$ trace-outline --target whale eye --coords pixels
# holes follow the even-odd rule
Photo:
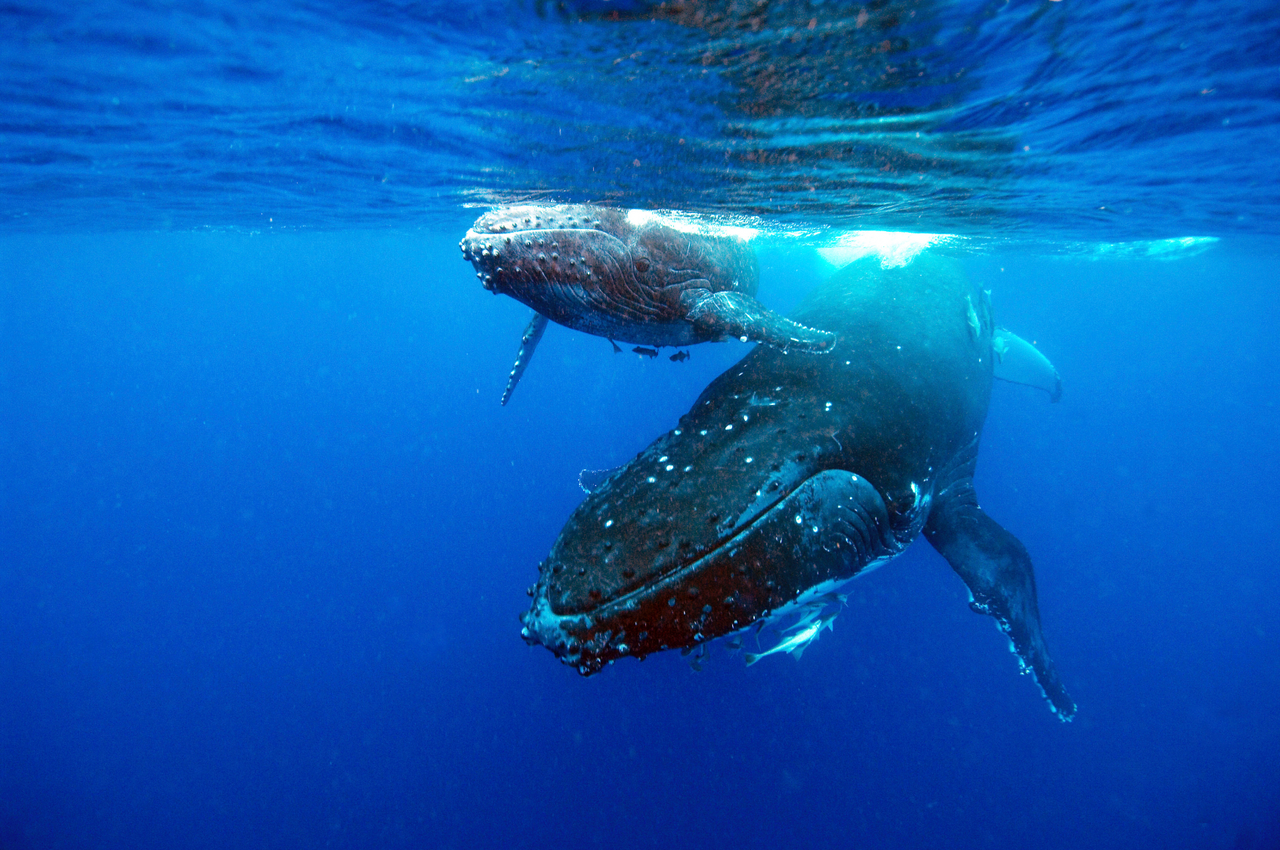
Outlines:
[[[634,264],[637,271],[641,273],[645,273],[650,269],[650,264],[647,258],[641,257],[636,259]]]

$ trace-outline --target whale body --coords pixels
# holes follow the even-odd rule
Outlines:
[[[680,231],[644,213],[589,205],[524,205],[496,209],[480,216],[459,244],[486,289],[516,298],[536,311],[526,330],[501,403],[507,404],[550,320],[579,331],[649,347],[682,346],[731,338],[760,342],[791,351],[825,352],[834,342],[833,334],[797,324],[765,308],[755,297],[759,272],[754,252],[743,240],[730,236]]]
[[[1042,636],[1031,557],[1021,543],[980,509],[972,479],[991,391],[997,334],[988,299],[948,258],[924,254],[902,268],[883,269],[873,257],[856,262],[835,275],[796,311],[795,321],[836,334],[837,342],[825,357],[796,356],[761,345],[710,384],[676,426],[594,488],[570,517],[540,568],[531,606],[522,617],[524,637],[588,676],[619,658],[693,647],[799,611],[810,611],[844,582],[897,556],[922,532],[970,589],[972,609],[995,618],[1025,671],[1032,672],[1057,716],[1069,721],[1076,707],[1062,684]]]

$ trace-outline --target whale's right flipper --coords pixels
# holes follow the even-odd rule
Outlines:
[[[1032,563],[1024,545],[984,513],[978,505],[971,478],[967,474],[946,487],[935,499],[923,534],[965,582],[971,593],[971,606],[975,611],[993,616],[1009,640],[1024,669],[1032,672],[1057,716],[1064,721],[1072,720],[1077,708],[1059,678],[1042,636]]]
[[[533,317],[523,333],[520,347],[506,387],[501,399],[501,403],[504,407],[508,402],[516,386],[520,380],[536,348],[546,329],[549,320],[540,313],[535,313]]]
[[[812,352],[827,352],[835,345],[836,337],[834,333],[802,325],[773,312],[750,296],[737,291],[722,291],[711,293],[701,289],[685,291],[682,300],[688,308],[688,319],[713,340],[734,337],[747,341],[760,342],[779,349]]]

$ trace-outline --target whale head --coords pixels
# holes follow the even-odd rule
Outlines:
[[[695,340],[686,335],[669,341],[654,338],[653,326],[684,320],[687,309],[680,297],[688,289],[739,291],[753,296],[759,279],[755,256],[746,243],[733,237],[684,233],[640,213],[590,205],[525,205],[500,208],[482,215],[463,238],[459,246],[486,289],[516,298],[550,319],[574,329],[630,341],[628,330],[643,325],[649,330],[642,340],[662,344],[686,344]]]

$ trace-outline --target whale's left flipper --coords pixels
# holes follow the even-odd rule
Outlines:
[[[728,291],[711,292],[701,289],[691,289],[683,294],[682,301],[688,308],[688,318],[695,326],[712,338],[739,338],[745,341],[760,342],[779,349],[812,352],[827,352],[835,345],[836,337],[834,333],[802,325],[771,311],[749,295],[740,292]]]
[[[501,404],[505,406],[508,402],[516,386],[520,380],[548,324],[548,319],[541,314],[536,312],[523,333],[520,347],[505,390],[501,399]]]
[[[1062,394],[1062,380],[1055,367],[1034,345],[1003,328],[996,328],[993,333],[992,348],[995,356],[994,377],[1006,381],[1044,389],[1049,395],[1051,402],[1058,402]]]
[[[924,531],[925,536],[968,586],[972,597],[971,606],[975,611],[993,616],[1009,639],[1024,668],[1032,671],[1056,715],[1064,721],[1072,720],[1077,708],[1059,678],[1043,639],[1038,611],[1032,561],[1021,542],[984,513],[978,505],[971,478],[966,474],[937,494]]]

